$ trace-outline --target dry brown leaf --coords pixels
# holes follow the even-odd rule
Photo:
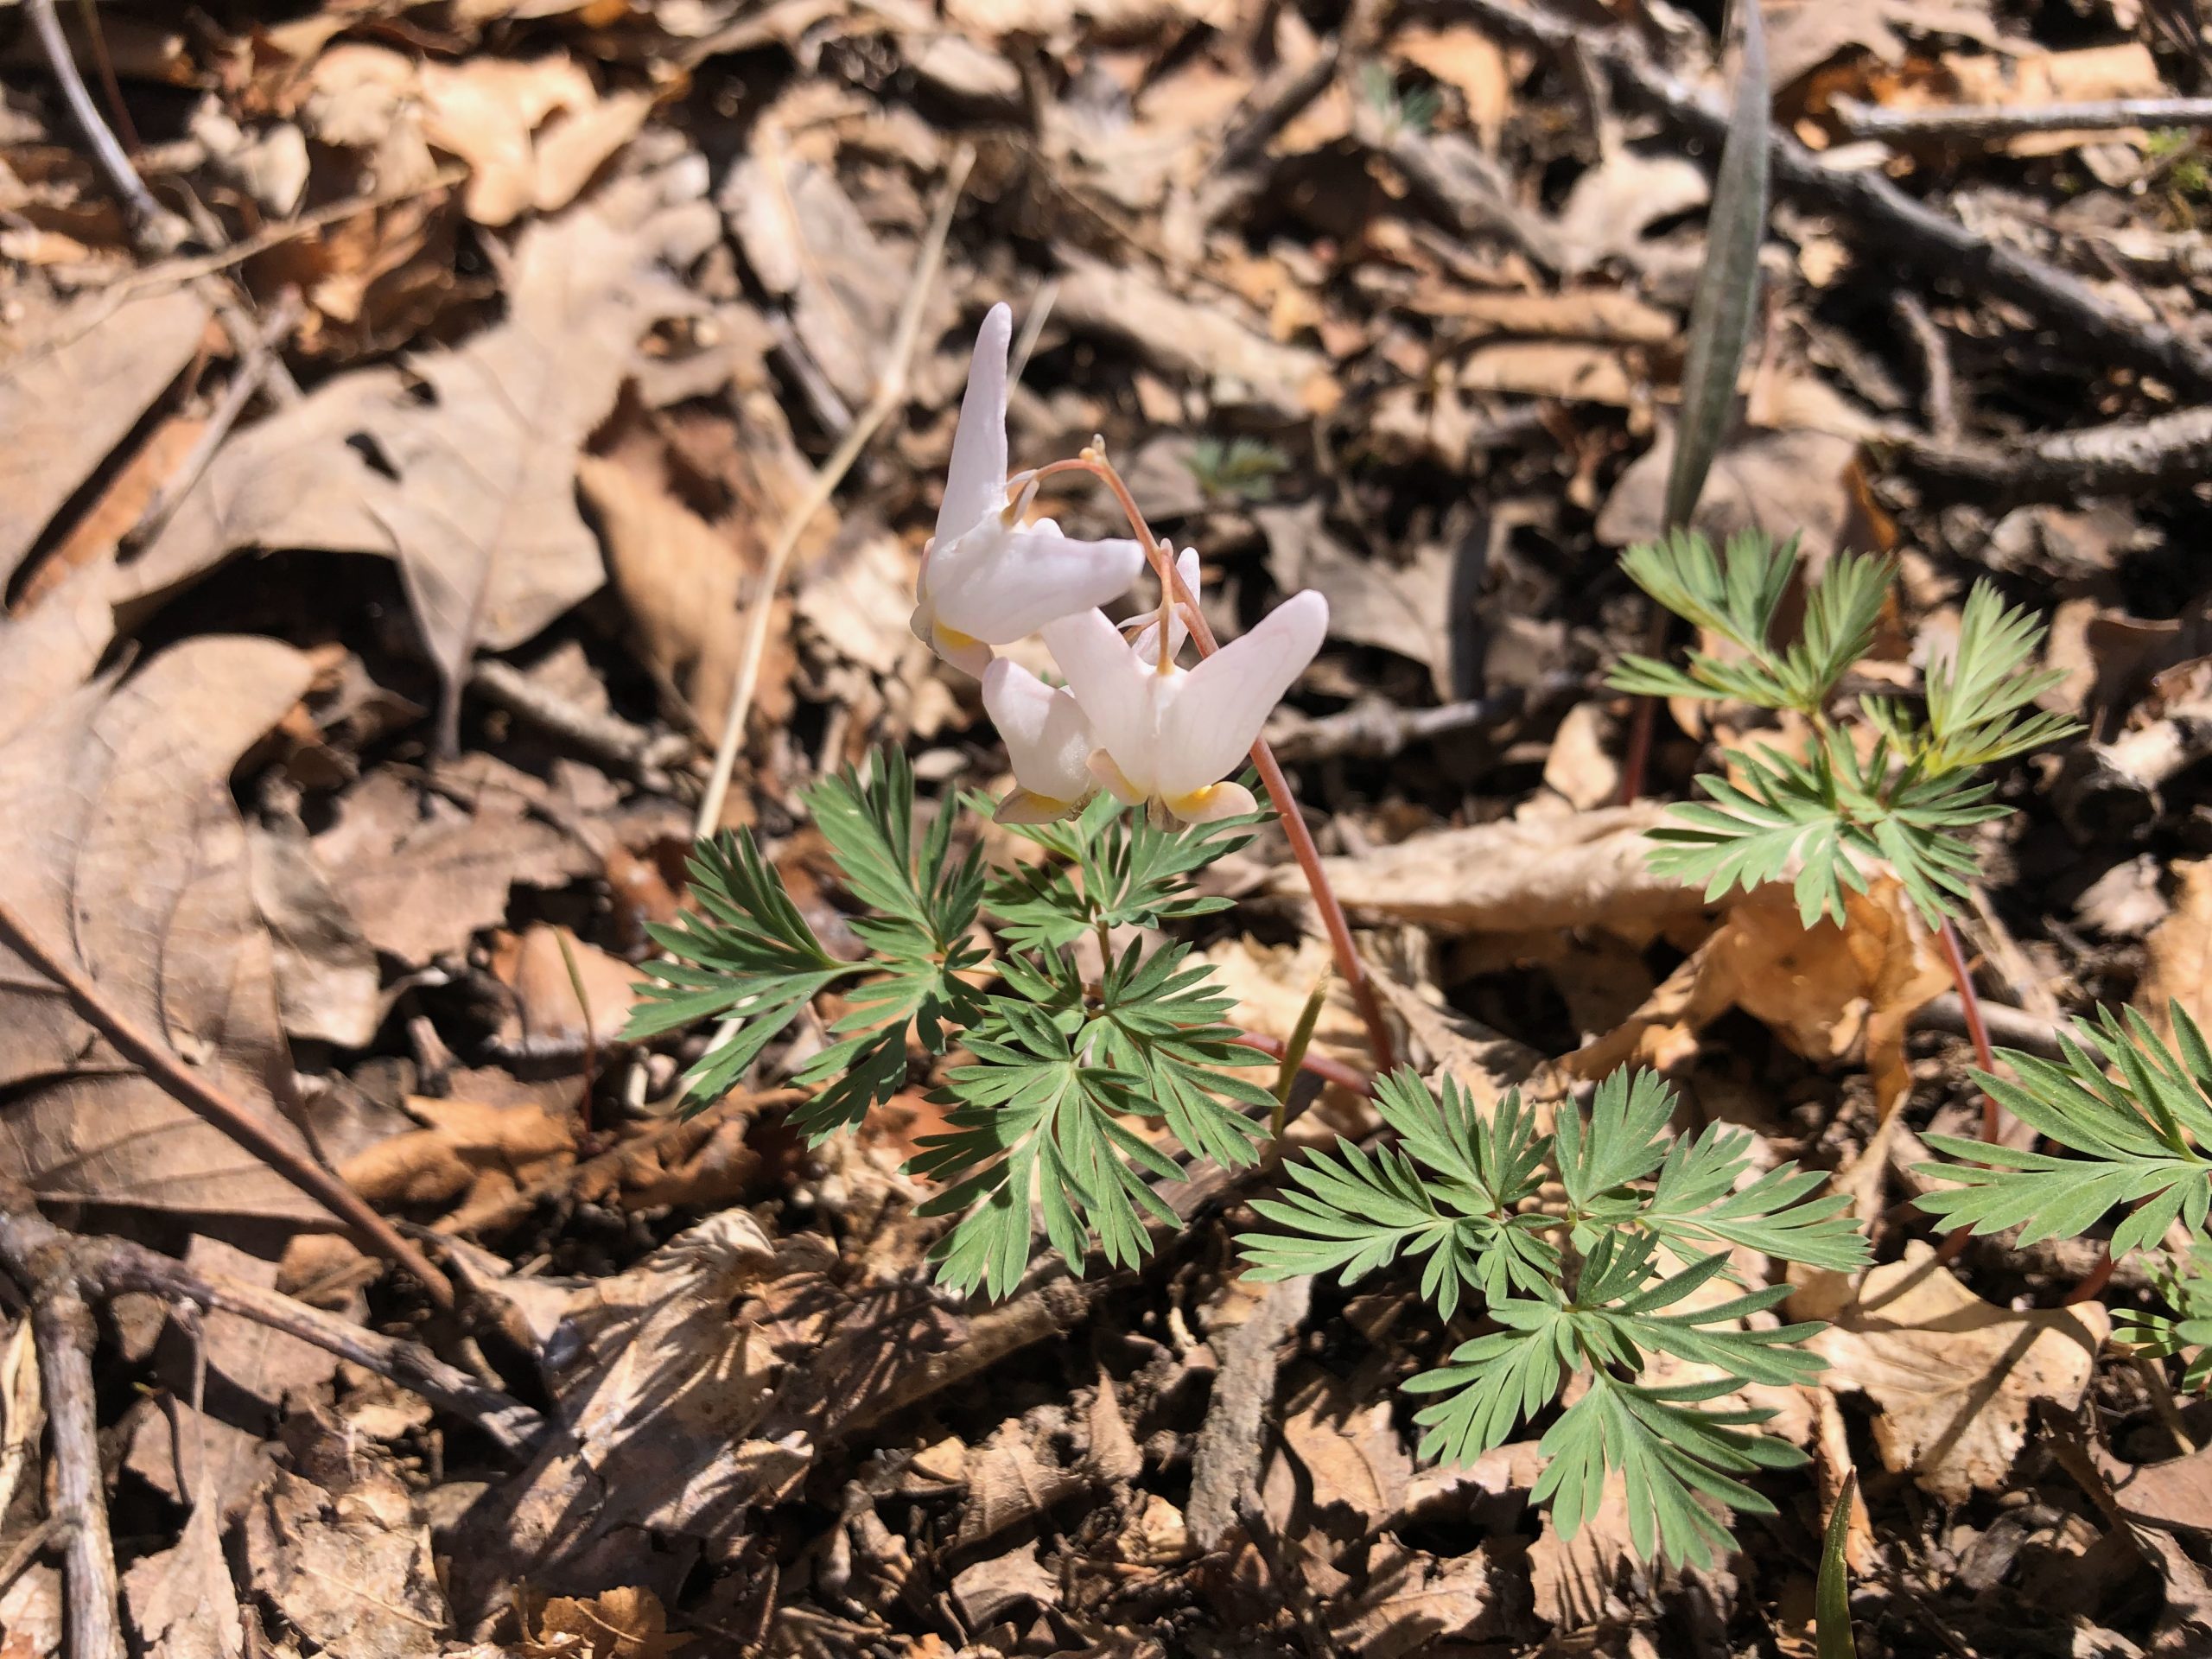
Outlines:
[[[2202,1534],[2212,1531],[2212,1448],[2202,1448],[2189,1455],[2154,1464],[2128,1465],[2094,1441],[2087,1447],[2099,1473],[2110,1486],[2115,1503],[2130,1520],[2145,1526]]]
[[[638,969],[577,938],[566,927],[537,923],[519,936],[494,942],[491,963],[493,975],[512,993],[512,1001],[498,1036],[503,1051],[529,1059],[570,1058],[617,1041],[637,999]]]
[[[971,1628],[987,1627],[1016,1608],[1027,1605],[1043,1609],[1058,1605],[1060,1597],[1059,1581],[1038,1561],[1038,1544],[1033,1539],[1004,1554],[978,1561],[954,1575],[950,1592]]]
[[[341,1162],[339,1171],[349,1185],[374,1204],[410,1206],[444,1205],[463,1196],[469,1205],[490,1201],[543,1179],[575,1160],[575,1141],[572,1126],[533,1104],[493,1106],[461,1099],[409,1098],[407,1109],[426,1127],[391,1136]]]
[[[651,1589],[633,1587],[611,1590],[587,1599],[556,1597],[546,1600],[534,1616],[535,1634],[524,1643],[524,1652],[536,1659],[552,1659],[553,1656],[575,1656],[575,1659],[663,1659],[693,1641],[690,1636],[669,1633],[666,1611]]]
[[[253,1592],[273,1605],[289,1624],[334,1659],[424,1659],[441,1651],[450,1615],[433,1560],[429,1531],[417,1517],[405,1486],[381,1465],[357,1458],[334,1491],[288,1470],[280,1470],[249,1509],[242,1526],[242,1552]]]
[[[122,538],[134,529],[157,492],[170,483],[206,429],[206,421],[177,415],[162,421],[114,474],[99,497],[71,525],[67,534],[24,575],[15,609],[27,612],[66,582],[71,573],[111,558]]]
[[[1490,35],[1469,23],[1440,25],[1415,24],[1400,28],[1390,38],[1392,50],[1440,81],[1459,90],[1466,102],[1469,122],[1487,145],[1494,146],[1512,104],[1513,78],[1503,51]]]
[[[1500,340],[1476,347],[1461,363],[1455,381],[1462,391],[1502,392],[1631,408],[1649,401],[1650,387],[1615,346],[1569,340]]]
[[[1773,84],[1777,94],[1832,58],[1848,51],[1865,51],[1888,65],[1904,61],[1908,49],[1900,30],[1919,36],[1951,35],[1995,46],[1998,35],[1986,0],[1777,0],[1764,8],[1769,19],[1769,52]]]
[[[1859,448],[1855,440],[1815,429],[1752,433],[1726,447],[1717,459],[1694,517],[1694,524],[1718,542],[1743,529],[1764,529],[1780,541],[1796,536],[1815,566],[1838,547],[1880,551],[1865,521],[1849,474]],[[1599,515],[1595,534],[1605,545],[1619,547],[1657,538],[1662,529],[1665,482],[1674,448],[1669,431],[1621,474]]]
[[[2056,52],[1944,54],[1940,61],[1950,90],[1941,100],[1904,96],[1885,100],[1885,107],[1910,107],[1926,100],[2014,108],[2050,105],[2164,97],[2170,91],[2149,47],[2138,40]],[[2112,136],[2107,130],[2051,131],[2010,135],[2000,144],[2005,155],[2025,158],[2059,154]],[[1909,81],[1902,92],[1917,90]]]
[[[1683,156],[1666,149],[1649,154],[1619,146],[1600,163],[1584,171],[1575,181],[1558,215],[1556,249],[1562,274],[1573,277],[1611,257],[1634,258],[1646,230],[1658,221],[1702,206],[1711,195],[1706,171]]]
[[[1458,1558],[1440,1559],[1408,1548],[1387,1533],[1371,1552],[1364,1581],[1357,1592],[1342,1597],[1328,1611],[1331,1632],[1345,1650],[1361,1659],[1407,1659],[1453,1643],[1476,1643],[1510,1637],[1522,1627],[1527,1599],[1514,1581],[1518,1576],[1487,1544]]]
[[[628,612],[645,661],[686,697],[704,730],[719,730],[733,687],[743,637],[739,608],[749,573],[732,536],[710,525],[674,496],[663,480],[626,452],[615,456],[584,456],[577,465],[577,479],[604,531],[613,585]]]
[[[2212,1030],[2212,860],[2176,861],[2171,868],[2177,881],[2171,912],[2151,931],[2145,942],[2146,969],[2136,992],[2135,1004],[2159,1031],[2171,1036],[2171,1004],[2176,1002],[2202,1027]]]
[[[1536,813],[1498,823],[1430,832],[1354,857],[1325,858],[1324,868],[1345,908],[1362,920],[1405,921],[1449,931],[1483,932],[1601,925],[1630,938],[1648,937],[1670,919],[1698,912],[1704,907],[1700,891],[1675,879],[1656,876],[1649,868],[1646,830],[1664,815],[1659,804],[1641,804],[1584,813]],[[1298,872],[1290,869],[1276,878],[1278,891],[1302,891]]]
[[[1593,810],[1619,798],[1621,772],[1616,721],[1605,704],[1593,701],[1577,704],[1562,718],[1546,758],[1542,781],[1579,810]]]
[[[1458,628],[1451,607],[1453,556],[1442,543],[1427,543],[1404,564],[1357,554],[1334,536],[1324,524],[1325,501],[1317,497],[1297,505],[1260,506],[1251,514],[1267,538],[1268,574],[1285,593],[1309,588],[1319,590],[1329,601],[1328,627],[1331,637],[1389,650],[1427,667],[1439,697],[1449,698],[1454,681],[1452,647]]]
[[[963,1548],[980,1543],[1016,1526],[1036,1520],[1063,1501],[1086,1489],[1087,1483],[1081,1469],[1063,1465],[1052,1454],[1050,1438],[1021,1417],[1004,1421],[982,1445],[972,1448],[964,1465],[969,1491],[956,1541]]]
[[[0,380],[0,583],[10,580],[48,522],[137,423],[149,407],[199,352],[210,313],[205,302],[190,289],[179,287],[124,297],[95,289],[48,317],[35,338],[15,345]]]
[[[1244,935],[1219,940],[1203,953],[1223,993],[1232,1001],[1227,1023],[1284,1041],[1291,1035],[1315,986],[1328,977],[1329,988],[1312,1039],[1312,1050],[1364,1070],[1371,1065],[1363,1025],[1340,981],[1333,976],[1333,961],[1326,941],[1308,936],[1294,945],[1268,944]]]
[[[119,685],[105,682],[61,695],[0,751],[0,821],[14,826],[15,853],[0,871],[0,888],[34,936],[85,974],[142,1030],[166,1039],[278,1138],[306,1149],[273,1091],[290,1075],[274,995],[271,944],[254,909],[243,827],[227,784],[232,767],[296,702],[312,677],[304,656],[270,639],[205,635],[169,649]],[[0,1113],[0,1171],[54,1198],[308,1219],[323,1212],[288,1181],[105,1049],[38,972],[9,953],[0,957],[0,1080],[16,1087]]]
[[[877,527],[850,536],[804,573],[796,599],[796,617],[832,652],[885,678],[893,675],[914,643],[908,622],[912,612],[916,561],[896,537]]]
[[[220,1525],[213,1503],[204,1500],[194,1504],[177,1545],[133,1562],[123,1579],[123,1599],[130,1622],[148,1659],[235,1659],[245,1650],[236,1590],[222,1547]]]
[[[1204,381],[1217,405],[1250,404],[1290,418],[1325,412],[1334,406],[1340,391],[1322,355],[1307,348],[1279,343],[1249,326],[1227,307],[1183,298],[1135,268],[1116,268],[1085,256],[1071,254],[1055,303],[1054,318],[1074,329],[1115,338],[1165,372]]]
[[[809,1467],[823,1424],[856,1404],[893,1354],[910,1355],[944,1315],[923,1287],[887,1285],[853,1306],[827,1283],[831,1255],[820,1235],[798,1234],[773,1246],[747,1211],[730,1209],[684,1232],[626,1272],[577,1287],[563,1321],[571,1357],[558,1372],[558,1425],[530,1465],[493,1489],[469,1516],[453,1564],[452,1597],[467,1618],[503,1605],[518,1580],[547,1584],[563,1563],[594,1550],[624,1560],[662,1550],[646,1534],[723,1537],[747,1509],[787,1492]]]
[[[375,952],[334,891],[296,819],[288,825],[249,827],[247,846],[257,909],[271,938],[280,1018],[288,1036],[353,1049],[365,1048],[373,1039],[384,1014],[384,1001]]]
[[[410,363],[424,395],[411,392],[391,369],[375,368],[338,378],[302,404],[232,438],[188,505],[133,569],[130,593],[140,598],[191,580],[238,548],[289,546],[393,554],[399,561],[420,631],[448,689],[442,731],[451,745],[461,687],[474,650],[516,648],[602,583],[599,547],[576,508],[573,485],[581,446],[612,407],[643,333],[658,320],[696,308],[696,302],[662,272],[661,263],[688,264],[717,233],[713,210],[696,200],[661,207],[653,180],[628,180],[558,219],[532,225],[518,240],[507,275],[505,317],[456,348],[427,351]],[[386,471],[370,466],[362,449],[378,455]]]
[[[1791,1297],[1789,1317],[1833,1321],[1807,1345],[1829,1361],[1821,1385],[1832,1390],[1864,1392],[1877,1406],[1873,1436],[1886,1468],[1911,1472],[1921,1488],[1943,1502],[1961,1503],[1975,1491],[2006,1488],[2036,1400],[2051,1400],[2068,1411],[2079,1405],[2111,1325],[2106,1308],[2094,1301],[2058,1309],[2018,1313],[1984,1302],[1936,1262],[1931,1247],[1913,1240],[1900,1262],[1873,1268],[1855,1288],[1842,1275],[1821,1274]]]
[[[1599,1507],[1586,1517],[1573,1540],[1561,1540],[1550,1509],[1542,1513],[1539,1536],[1529,1548],[1529,1564],[1536,1617],[1560,1631],[1579,1630],[1627,1611],[1614,1592],[1640,1568],[1630,1529],[1625,1478],[1618,1471],[1606,1474]]]
[[[1387,1396],[1357,1404],[1344,1379],[1310,1368],[1291,1377],[1281,1425],[1283,1439],[1311,1478],[1313,1502],[1318,1509],[1342,1503],[1351,1509],[1367,1529],[1382,1526],[1401,1515],[1414,1471],[1413,1461],[1394,1421],[1392,1402]]]
[[[592,850],[533,814],[527,796],[494,784],[478,793],[473,810],[456,804],[441,791],[418,790],[396,772],[378,769],[340,798],[334,824],[314,838],[312,849],[334,893],[375,948],[412,967],[465,950],[474,932],[505,921],[511,886],[556,887],[601,868]]]

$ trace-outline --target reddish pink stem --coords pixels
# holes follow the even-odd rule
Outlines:
[[[1297,806],[1286,775],[1263,738],[1255,741],[1250,754],[1305,878],[1330,943],[1338,973],[1346,983],[1366,1031],[1377,1075],[1387,1074],[1395,1065],[1395,1046],[1375,988],[1362,963],[1344,912],[1325,874],[1315,842]],[[1065,471],[1084,471],[1099,479],[1113,492],[1148,556],[1162,587],[1185,611],[1192,638],[1203,655],[1212,656],[1219,648],[1193,594],[1181,582],[1170,545],[1154,537],[1128,486],[1110,461],[1088,450],[1081,459],[1053,462],[1030,475],[1039,479]]]

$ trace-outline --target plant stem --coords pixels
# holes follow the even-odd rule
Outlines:
[[[1276,1101],[1271,1124],[1273,1136],[1280,1141],[1287,1128],[1287,1110],[1290,1096],[1310,1046],[1327,991],[1329,976],[1325,968],[1309,994],[1285,1047],[1273,1091]]]
[[[1331,945],[1337,969],[1344,977],[1364,1026],[1376,1075],[1387,1074],[1395,1065],[1395,1046],[1374,987],[1362,963],[1344,912],[1325,873],[1316,843],[1299,810],[1287,779],[1263,737],[1255,741],[1249,753],[1306,880]],[[1220,648],[1192,594],[1177,574],[1171,544],[1156,538],[1116,467],[1095,449],[1087,449],[1080,459],[1053,463],[1030,475],[1037,479],[1063,471],[1084,471],[1099,479],[1113,492],[1148,556],[1165,593],[1185,608],[1192,639],[1204,656],[1214,655]]]
[[[1993,1052],[1978,995],[1955,925],[1947,917],[1939,931],[1939,938],[1961,1001],[1964,1024],[1975,1054],[1976,1065],[1985,1072],[1994,1071]],[[1936,1251],[1936,1262],[1942,1265],[1956,1258],[1963,1250],[1973,1232],[1970,1224],[1953,1230]],[[1998,1140],[2002,1123],[2001,1110],[1994,1098],[1984,1090],[1981,1140],[1993,1143]],[[2109,1277],[2109,1256],[2105,1274]]]

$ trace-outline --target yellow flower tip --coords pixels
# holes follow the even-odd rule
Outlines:
[[[1031,825],[1056,822],[1069,816],[1077,810],[1081,803],[1058,799],[1018,786],[1007,794],[995,807],[994,817],[998,823],[1007,824]]]
[[[1251,791],[1236,782],[1219,782],[1165,801],[1164,804],[1175,817],[1185,823],[1198,824],[1247,814],[1256,810],[1257,803]]]

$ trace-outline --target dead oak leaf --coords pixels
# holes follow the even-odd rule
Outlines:
[[[1961,1503],[1975,1491],[2003,1489],[2023,1444],[2033,1402],[2050,1399],[2068,1411],[2078,1406],[2091,1377],[2096,1355],[2111,1328],[2104,1306],[2093,1301],[2057,1309],[2015,1312],[1983,1301],[1935,1261],[1933,1249],[1915,1240],[1901,1262],[1874,1268],[1854,1289],[1841,1275],[1821,1275],[1789,1300],[1789,1316],[1833,1321],[1807,1345],[1829,1362],[1821,1383],[1832,1390],[1864,1392],[1878,1408],[1872,1427],[1877,1448],[1890,1471],[1910,1471],[1920,1488],[1944,1502]]]
[[[521,1650],[533,1659],[572,1655],[581,1659],[663,1659],[691,1642],[690,1635],[669,1633],[666,1610],[650,1588],[632,1587],[609,1590],[590,1598],[552,1597],[537,1611],[536,1633],[524,1640]]]
[[[37,338],[16,346],[0,373],[0,582],[11,578],[48,523],[138,422],[147,409],[197,353],[209,315],[206,303],[189,289],[171,289],[124,298],[95,290],[52,315]]]
[[[602,584],[599,548],[575,502],[575,475],[582,442],[611,410],[642,336],[654,323],[696,307],[664,267],[689,264],[719,232],[715,213],[702,200],[664,201],[658,181],[628,179],[558,219],[531,225],[504,262],[507,306],[505,319],[456,346],[421,353],[406,365],[416,389],[385,366],[340,376],[297,406],[233,436],[213,461],[194,499],[137,563],[123,600],[146,598],[192,580],[239,548],[295,547],[386,554],[397,558],[421,635],[447,689],[441,731],[451,747],[460,690],[475,649],[512,650]]]
[[[14,827],[14,852],[0,873],[0,891],[43,948],[66,958],[143,1031],[164,1039],[278,1138],[306,1148],[276,1095],[290,1066],[277,1016],[270,941],[255,910],[242,825],[227,783],[239,756],[281,719],[308,686],[312,669],[303,655],[271,639],[207,635],[169,649],[126,680],[98,682],[58,697],[0,749],[0,820]],[[10,952],[0,951],[0,1084],[12,1090],[0,1114],[0,1171],[49,1198],[302,1219],[325,1214],[288,1181],[108,1051],[41,974]]]
[[[205,1498],[194,1506],[176,1546],[133,1562],[122,1582],[124,1602],[143,1650],[151,1659],[234,1659],[245,1650],[237,1592],[223,1549],[216,1505]]]
[[[1410,1659],[1410,1656],[1438,1650],[1441,1644],[1497,1641],[1526,1633],[1527,1595],[1517,1581],[1524,1577],[1489,1543],[1457,1558],[1440,1558],[1408,1548],[1387,1533],[1371,1554],[1364,1580],[1357,1592],[1341,1598],[1329,1613],[1331,1634],[1343,1649],[1360,1659]]]
[[[391,1473],[367,1465],[338,1493],[289,1471],[280,1471],[247,1512],[242,1529],[242,1553],[253,1592],[276,1607],[287,1622],[333,1659],[414,1659],[439,1653],[450,1617],[432,1556],[429,1530],[416,1517],[406,1491]]]

